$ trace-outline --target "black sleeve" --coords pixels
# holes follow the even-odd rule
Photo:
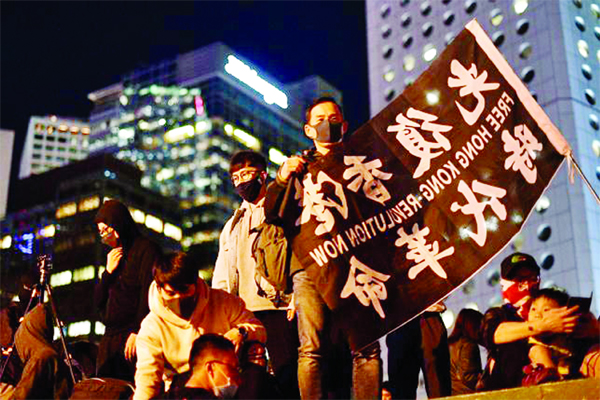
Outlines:
[[[492,308],[487,311],[484,316],[481,329],[482,329],[482,339],[484,347],[489,351],[494,350],[497,346],[494,340],[494,335],[498,327],[502,322],[506,322],[507,320],[504,314],[503,308],[497,307],[496,308]]]
[[[116,280],[119,268],[112,273],[108,273],[105,269],[100,280],[96,285],[94,291],[94,303],[96,311],[102,321],[105,322],[106,312],[107,305],[109,297],[109,292],[111,285],[113,285]]]
[[[160,250],[153,242],[147,241],[146,243],[145,250],[141,255],[139,262],[139,277],[141,285],[139,296],[138,305],[134,330],[136,332],[138,331],[142,321],[149,312],[148,299],[148,294],[149,288],[153,280],[153,269],[155,264],[158,260],[160,255]]]
[[[277,177],[276,180],[270,183],[267,188],[264,207],[265,211],[265,219],[267,223],[283,226],[283,219],[279,216],[279,212],[282,206],[288,184],[284,183]],[[292,180],[290,180],[290,184],[292,184]]]

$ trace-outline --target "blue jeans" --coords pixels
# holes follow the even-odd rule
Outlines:
[[[323,399],[322,374],[323,360],[327,351],[326,346],[326,337],[329,333],[325,328],[330,317],[330,311],[306,271],[301,271],[293,275],[294,300],[298,318],[298,331],[300,343],[298,361],[298,377],[301,399]],[[353,380],[353,386],[352,395],[354,399],[378,399],[380,395],[381,377],[380,343],[376,342],[361,351],[352,352],[353,366],[352,372]]]

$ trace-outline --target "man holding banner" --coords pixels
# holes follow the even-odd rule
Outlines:
[[[308,164],[313,163],[325,156],[339,158],[342,146],[341,141],[347,129],[347,123],[344,119],[341,109],[333,98],[324,97],[316,100],[307,110],[304,132],[315,143],[315,149],[308,152],[305,157],[290,157],[278,171],[276,181],[269,185],[265,206],[265,215],[268,222],[279,224],[284,227],[287,236],[291,241],[297,232],[295,222],[301,212],[293,200],[287,197],[289,194],[288,185],[299,185],[298,180],[302,178]],[[302,399],[323,399],[322,375],[323,359],[327,348],[326,344],[329,334],[328,327],[331,322],[330,310],[309,274],[301,264],[293,262],[291,268],[295,303],[298,317],[298,331],[300,343],[298,367],[299,388]],[[353,398],[362,399],[375,399],[379,397],[381,381],[380,345],[376,342],[361,351],[353,351]]]

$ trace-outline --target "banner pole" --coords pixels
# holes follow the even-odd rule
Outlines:
[[[568,156],[569,160],[575,168],[578,173],[581,177],[598,204],[600,205],[600,198],[598,194],[595,191],[586,177],[583,173],[575,159],[570,155]]]

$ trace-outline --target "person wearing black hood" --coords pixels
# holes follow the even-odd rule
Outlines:
[[[161,252],[158,246],[140,234],[127,207],[117,200],[107,200],[101,207],[95,219],[102,242],[112,248],[107,255],[106,269],[95,289],[95,306],[106,329],[99,346],[97,360],[97,375],[125,380],[133,382],[135,370],[136,338],[141,322],[149,312],[148,301],[148,290],[153,279],[152,270]]]

